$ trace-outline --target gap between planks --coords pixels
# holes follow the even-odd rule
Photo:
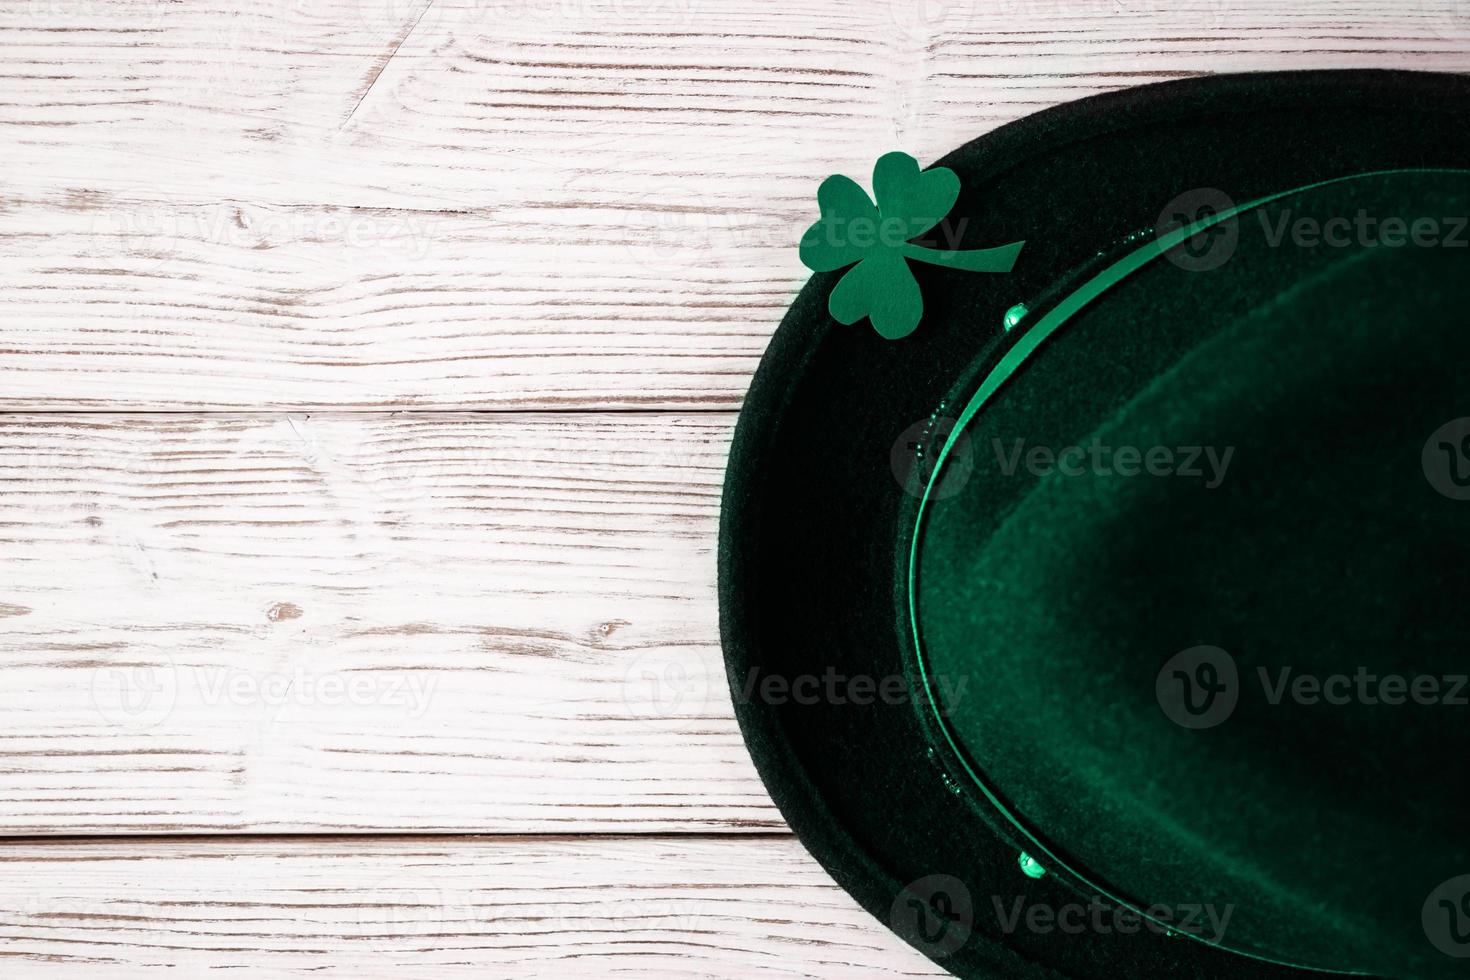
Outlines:
[[[6,975],[73,977],[83,965],[89,978],[129,978],[172,966],[188,977],[231,968],[266,977],[338,975],[355,979],[637,977],[643,980],[731,980],[759,976],[832,978],[944,975],[859,907],[793,839],[695,838],[635,839],[397,841],[351,840],[160,841],[145,848],[126,840],[0,846],[0,960],[12,965]]]
[[[687,833],[607,831],[592,830],[572,833],[416,832],[373,832],[351,833],[330,832],[194,833],[112,833],[48,836],[42,835],[0,835],[0,861],[5,860],[4,848],[35,845],[52,846],[114,842],[125,842],[139,846],[168,845],[191,842],[211,845],[256,844],[274,841],[309,842],[401,843],[488,842],[510,844],[550,844],[586,841],[623,842],[640,841],[733,841],[788,840],[796,836],[789,829],[746,832],[699,831]]]
[[[685,408],[673,407],[602,407],[574,406],[536,408],[532,407],[438,408],[396,408],[381,412],[334,406],[301,409],[281,408],[210,409],[206,408],[152,409],[143,410],[126,408],[38,409],[34,410],[0,408],[0,418],[92,416],[122,418],[222,418],[251,419],[358,417],[373,415],[386,418],[420,416],[431,417],[585,416],[589,417],[638,415],[655,416],[739,416],[740,408],[701,406]]]

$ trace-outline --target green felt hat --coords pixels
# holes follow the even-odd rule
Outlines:
[[[737,427],[726,483],[720,541],[721,631],[737,715],[761,775],[793,829],[845,890],[898,933],[956,976],[1042,978],[1292,978],[1334,973],[1402,979],[1470,975],[1470,349],[1470,79],[1426,73],[1347,71],[1222,76],[1138,88],[1050,109],[971,142],[924,171],[898,153],[878,162],[873,197],[845,177],[824,182],[801,255],[818,272],[795,301],[759,367]]]

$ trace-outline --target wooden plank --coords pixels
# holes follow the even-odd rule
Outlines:
[[[384,841],[365,840],[119,841],[9,844],[0,853],[0,958],[9,976],[131,977],[172,966],[188,977],[231,968],[257,976],[339,975],[357,978],[638,976],[662,980],[783,976],[848,978],[946,975],[878,924],[837,888],[793,838]]]
[[[731,712],[716,624],[714,551],[718,503],[731,416],[610,414],[273,417],[0,416],[0,800],[0,832],[15,834],[341,830],[512,832],[766,830],[785,827],[754,772]]]
[[[1023,3],[795,0],[773,13],[761,4],[690,0],[278,0],[240,7],[215,0],[110,3],[37,3],[0,10],[0,150],[6,161],[0,218],[0,409],[735,408],[774,325],[805,277],[791,245],[813,215],[815,185],[829,172],[865,173],[877,151],[902,147],[928,160],[1001,124],[1055,103],[1130,85],[1212,71],[1358,66],[1470,71],[1470,23],[1461,0],[1382,4],[1366,0]]]

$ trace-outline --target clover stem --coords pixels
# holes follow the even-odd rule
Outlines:
[[[977,272],[1010,273],[1025,242],[1021,241],[998,247],[975,250],[944,250],[927,248],[910,243],[904,243],[900,248],[901,253],[908,259],[955,270]]]

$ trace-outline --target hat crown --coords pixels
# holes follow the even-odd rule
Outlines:
[[[942,744],[1036,849],[1104,893],[1176,923],[1186,906],[1215,909],[1194,937],[1272,961],[1332,970],[1433,976],[1453,965],[1425,940],[1423,902],[1442,881],[1470,870],[1462,764],[1470,750],[1463,680],[1470,608],[1470,499],[1470,438],[1470,393],[1457,369],[1470,361],[1470,282],[1454,249],[1350,240],[1343,247],[1305,248],[1268,231],[1360,212],[1412,222],[1470,212],[1465,174],[1390,173],[1308,190],[1238,216],[1228,276],[1158,256],[1073,316],[990,395],[948,452],[968,455],[965,486],[925,503],[916,540],[914,608],[922,662],[946,738]]]

